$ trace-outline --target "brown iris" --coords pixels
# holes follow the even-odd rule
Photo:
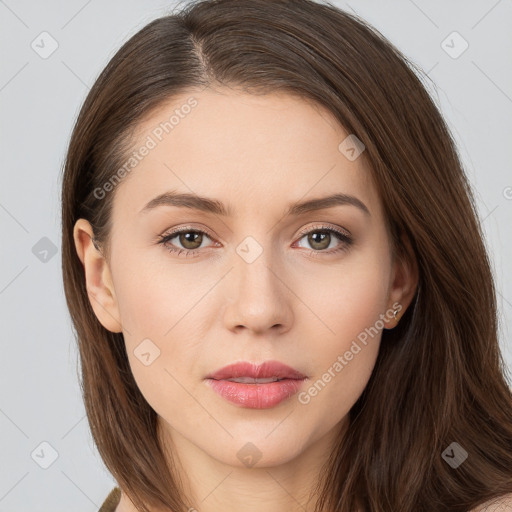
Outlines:
[[[329,246],[331,238],[331,233],[324,231],[317,231],[319,230],[311,232],[308,236],[308,241],[313,248],[322,250],[327,248]]]
[[[196,249],[200,247],[202,243],[203,234],[199,232],[191,231],[187,231],[185,232],[179,233],[179,240],[185,249],[192,250]]]

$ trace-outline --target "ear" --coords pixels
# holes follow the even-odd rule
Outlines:
[[[388,304],[388,311],[398,310],[396,318],[392,315],[386,315],[385,326],[388,330],[395,327],[409,306],[416,291],[418,283],[418,266],[416,258],[408,237],[402,232],[401,236],[402,246],[398,252],[393,263],[392,279],[389,293]]]
[[[119,310],[114,288],[111,273],[108,264],[101,251],[95,247],[92,240],[94,233],[90,224],[86,219],[80,219],[75,223],[73,234],[76,250],[85,272],[86,288],[90,302],[95,314],[102,325],[108,330],[112,332],[122,332]]]

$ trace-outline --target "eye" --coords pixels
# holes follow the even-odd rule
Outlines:
[[[302,233],[299,241],[306,237],[307,243],[312,247],[311,254],[318,255],[321,253],[331,254],[346,250],[352,245],[353,241],[351,237],[346,233],[340,230],[327,226],[323,225],[314,228]],[[332,249],[332,244],[334,241],[334,249]],[[326,251],[330,246],[332,250]]]
[[[184,253],[185,256],[194,255],[201,246],[205,238],[210,238],[210,236],[204,231],[187,227],[183,227],[175,230],[170,233],[160,236],[158,243],[162,244],[166,249],[173,253],[177,253],[178,256]],[[170,244],[171,240],[176,238],[178,243],[182,245],[182,247],[176,247]]]
[[[320,255],[319,253],[331,254],[346,250],[350,247],[353,242],[352,238],[346,233],[338,229],[328,226],[322,225],[301,233],[299,241],[307,236],[307,243],[313,248],[308,250],[309,253],[316,256]],[[158,243],[163,245],[169,251],[179,256],[183,254],[185,257],[198,255],[199,249],[204,248],[203,243],[206,239],[212,239],[208,233],[204,231],[185,226],[174,230],[172,232],[159,236]],[[176,243],[170,242],[176,238]],[[175,243],[180,244],[181,246],[176,247]],[[335,245],[333,250],[332,246],[333,241]],[[325,250],[331,248],[331,250]]]

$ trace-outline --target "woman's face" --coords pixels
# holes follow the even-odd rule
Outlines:
[[[120,184],[104,186],[98,195],[115,193],[110,260],[107,265],[85,235],[89,228],[79,220],[74,232],[79,253],[85,258],[91,304],[105,328],[123,334],[131,368],[142,394],[159,416],[160,424],[175,445],[208,455],[232,466],[275,465],[294,459],[339,427],[367,384],[375,364],[383,327],[394,328],[393,304],[404,312],[414,291],[408,268],[393,261],[382,206],[359,147],[326,111],[287,94],[259,96],[224,89],[185,93],[161,107],[140,124]],[[277,361],[301,373],[305,380],[286,378],[278,383],[236,383],[206,378],[221,368],[239,362],[259,363]],[[279,378],[287,376],[268,366],[269,373]],[[179,228],[183,233],[167,236]]]

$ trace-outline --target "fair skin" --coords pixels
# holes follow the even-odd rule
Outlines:
[[[226,89],[184,93],[161,106],[139,125],[133,147],[139,149],[155,127],[193,96],[199,103],[153,148],[115,189],[110,261],[91,244],[92,228],[83,218],[76,222],[74,233],[77,253],[85,268],[88,295],[96,315],[106,330],[123,333],[131,369],[141,392],[158,415],[161,437],[178,464],[185,484],[186,502],[201,512],[313,510],[315,501],[307,499],[340,431],[347,427],[348,412],[367,385],[378,354],[382,329],[338,372],[308,403],[300,403],[297,394],[270,409],[251,409],[232,404],[213,391],[204,380],[207,374],[236,361],[281,361],[309,376],[302,389],[308,390],[346,353],[361,333],[375,325],[397,301],[401,306],[398,321],[410,304],[419,278],[413,259],[393,259],[382,204],[362,155],[351,162],[337,147],[348,135],[327,111],[290,95],[276,94],[258,96]],[[224,216],[184,207],[164,205],[142,213],[143,206],[158,195],[171,190],[220,200],[233,215]],[[336,193],[354,196],[367,206],[368,213],[350,203],[285,217],[286,209],[294,202],[324,197]],[[166,245],[180,249],[198,247],[195,257],[169,252],[157,239],[178,226],[205,232],[194,247],[192,237],[176,236]],[[150,365],[142,364],[134,351],[146,337],[161,353]],[[236,250],[249,235],[262,253],[249,263]],[[257,447],[259,462],[248,468],[237,455],[248,442]],[[322,243],[319,229],[336,228],[353,237],[350,246],[332,233]],[[124,491],[117,512],[136,511]],[[383,325],[392,330],[398,322],[388,315]]]

